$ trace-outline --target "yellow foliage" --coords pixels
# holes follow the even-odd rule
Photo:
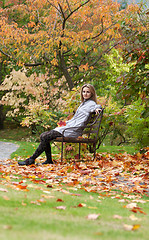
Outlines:
[[[26,15],[29,19],[29,23],[24,23],[25,26],[19,27],[15,21],[10,21],[8,12],[12,13],[13,9],[9,8],[8,11],[4,9],[1,10],[2,17],[0,20],[0,41],[1,49],[8,54],[20,59],[19,64],[26,61],[30,62],[32,58],[37,63],[40,57],[45,55],[49,57],[53,56],[52,63],[54,66],[58,64],[58,54],[53,55],[54,52],[58,52],[61,43],[61,51],[64,52],[68,51],[71,46],[72,52],[76,52],[79,49],[83,49],[86,53],[88,50],[88,46],[94,46],[101,42],[108,41],[112,39],[120,38],[120,34],[116,30],[120,27],[119,22],[112,27],[110,27],[112,24],[124,19],[127,23],[131,23],[130,15],[135,14],[139,9],[137,5],[133,4],[128,6],[128,8],[124,11],[119,11],[120,4],[111,0],[109,1],[102,1],[96,0],[87,2],[87,4],[83,4],[84,2],[80,0],[68,0],[70,1],[56,0],[51,1],[45,0],[37,0],[33,1],[29,0],[26,4],[16,5],[15,9],[18,13],[20,19]],[[102,26],[104,27],[103,30],[107,29],[99,38],[94,37],[102,31]],[[136,27],[141,30],[144,28],[140,25]],[[88,38],[88,44],[84,43]],[[14,45],[17,50],[18,51],[14,51]],[[83,68],[86,72],[87,67]],[[62,11],[59,9],[61,5]],[[33,31],[29,30],[33,27]],[[24,55],[25,52],[29,54]],[[115,30],[113,30],[114,26]]]
[[[56,66],[58,64],[58,60],[54,58],[51,62],[52,65]]]
[[[32,114],[37,113],[39,110],[40,114],[44,110],[49,109],[49,107],[53,109],[59,109],[63,107],[64,102],[63,100],[59,101],[55,96],[56,96],[62,83],[63,85],[63,79],[61,79],[53,86],[54,85],[49,85],[47,80],[49,76],[41,74],[38,77],[36,73],[33,74],[29,77],[26,76],[26,70],[25,68],[18,71],[13,70],[10,75],[11,76],[7,76],[0,87],[1,92],[2,91],[7,91],[5,95],[1,98],[0,104],[12,106],[11,112],[10,110],[7,115],[10,116],[21,115],[25,116],[29,111],[31,115]],[[27,125],[28,117],[25,121]],[[55,76],[51,76],[52,79]],[[24,109],[24,111],[21,110]]]
[[[89,67],[87,62],[85,65],[81,65],[79,68],[80,71],[85,71],[83,70],[87,71]]]

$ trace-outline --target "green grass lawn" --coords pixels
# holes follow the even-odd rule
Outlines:
[[[75,195],[64,194],[55,188],[48,190],[44,185],[40,186],[40,190],[34,188],[33,183],[27,192],[13,190],[8,188],[8,192],[0,192],[0,209],[1,213],[0,218],[0,238],[4,240],[25,240],[29,239],[36,240],[58,240],[69,239],[74,240],[80,239],[85,240],[98,239],[109,240],[113,239],[122,240],[128,239],[139,240],[147,240],[149,231],[148,228],[148,216],[140,213],[135,215],[129,209],[123,208],[127,204],[129,199],[125,198],[125,202],[119,202],[117,198],[112,199],[112,192],[110,197],[105,197],[96,193],[88,193],[81,190],[76,191],[74,187],[65,189]],[[94,220],[86,219],[89,214],[99,214],[98,218]],[[138,229],[129,231],[124,228],[128,225],[131,226],[138,226]],[[149,213],[149,202],[146,202],[143,207],[143,210],[147,213]],[[59,206],[67,207],[64,210],[55,208]],[[117,193],[120,199],[124,199],[121,194]],[[115,214],[121,217],[121,219],[114,218]],[[84,207],[77,207],[80,203]],[[142,204],[140,204],[141,208]]]

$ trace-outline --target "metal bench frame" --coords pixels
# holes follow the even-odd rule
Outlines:
[[[84,125],[83,128],[83,136],[84,134],[88,137],[79,137],[75,138],[67,137],[61,136],[63,137],[58,137],[52,141],[57,142],[61,142],[61,162],[63,159],[63,154],[64,146],[64,142],[67,143],[79,143],[79,158],[80,160],[81,144],[81,143],[85,143],[93,146],[93,159],[95,159],[96,153],[96,149],[97,151],[96,145],[98,141],[98,137],[101,123],[102,118],[104,109],[103,109],[97,114],[95,114],[95,112],[90,114],[88,119]],[[75,127],[69,127],[71,128],[66,128],[68,129],[75,129]],[[64,133],[66,129],[63,132],[64,135]],[[77,128],[78,130],[78,127]],[[93,134],[95,135],[92,135]]]

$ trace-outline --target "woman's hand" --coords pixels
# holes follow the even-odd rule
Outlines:
[[[100,113],[102,109],[98,108],[95,110],[96,114],[96,115]]]

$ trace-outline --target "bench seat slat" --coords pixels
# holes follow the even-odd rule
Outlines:
[[[83,131],[83,134],[88,134],[91,133],[89,134],[94,133],[98,133],[98,130],[91,130],[89,131]]]
[[[96,139],[81,138],[75,138],[63,137],[65,138],[61,137],[56,137],[58,138],[54,139],[54,142],[60,142],[64,141],[62,142],[75,143],[95,143],[96,141]]]

